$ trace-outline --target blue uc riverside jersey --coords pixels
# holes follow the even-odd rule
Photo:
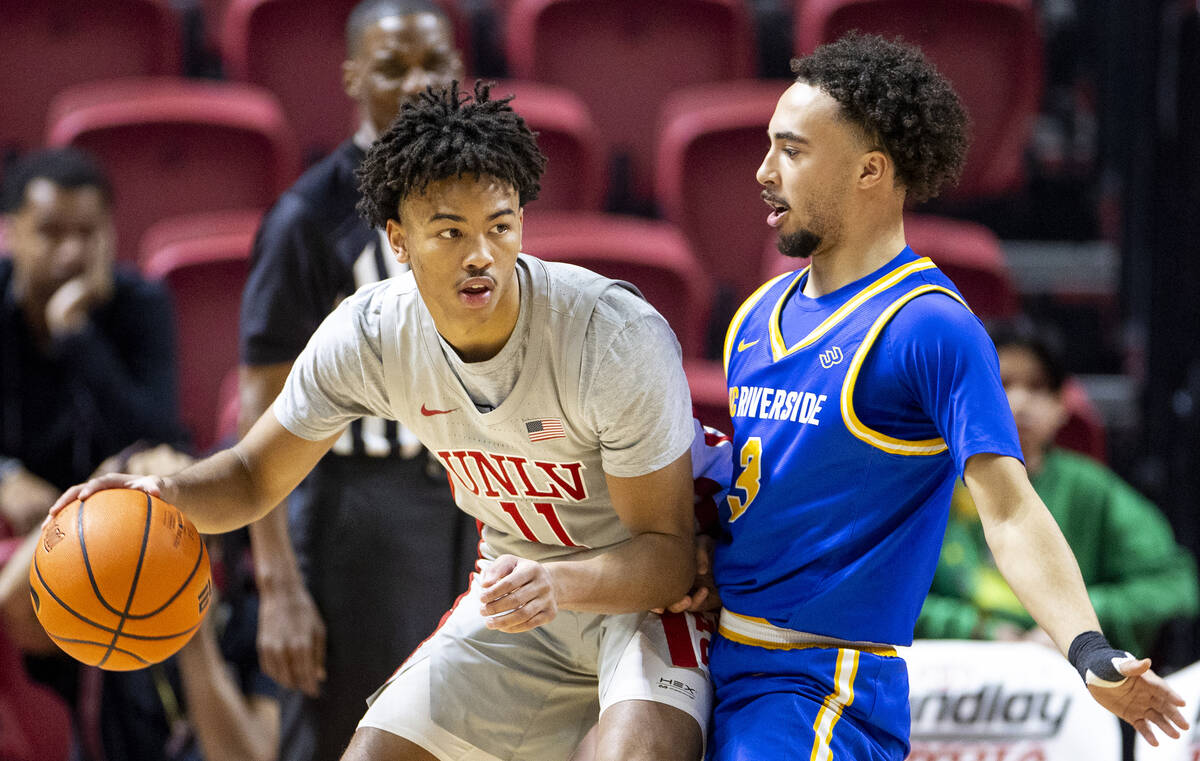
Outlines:
[[[791,299],[800,299],[808,269],[783,275],[763,285],[739,310],[731,322],[724,349],[733,427],[734,482],[721,515],[725,540],[717,546],[714,571],[725,607],[734,614],[763,619],[775,626],[845,641],[899,645],[911,643],[913,627],[936,566],[958,462],[981,450],[1020,456],[1013,423],[995,367],[995,350],[953,284],[929,261],[906,249],[883,268],[826,298],[808,299],[807,334],[785,337],[783,313]],[[958,357],[966,357],[981,370],[956,376],[958,388],[924,394],[926,400],[953,398],[960,417],[994,432],[999,445],[970,440],[961,425],[937,426],[939,415],[930,413],[928,430],[951,439],[899,437],[875,420],[903,417],[856,408],[856,388],[869,376],[870,384],[885,384],[889,399],[906,389],[887,355],[872,363],[883,342],[879,338],[901,309],[926,309],[932,306],[962,310],[973,330],[951,340],[968,344]]]

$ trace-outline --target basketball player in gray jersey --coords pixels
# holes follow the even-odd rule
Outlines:
[[[648,613],[684,596],[693,578],[692,419],[678,345],[667,323],[628,286],[584,270],[520,254],[524,204],[536,197],[545,160],[523,120],[481,85],[468,97],[452,86],[409,104],[369,153],[360,170],[363,215],[386,232],[390,246],[411,272],[361,289],[332,312],[297,360],[280,397],[238,444],[168,479],[111,475],[68,490],[53,509],[105,487],[132,486],[158,495],[185,511],[203,532],[226,531],[259,518],[286,495],[328,449],[349,422],[366,414],[396,419],[410,428],[447,468],[457,504],[482,523],[481,556],[469,588],[437,630],[375,695],[342,760],[564,761],[600,717],[593,756],[598,759],[699,759],[712,698],[707,675],[707,624],[693,615]],[[403,584],[404,579],[362,579],[363,584]]]

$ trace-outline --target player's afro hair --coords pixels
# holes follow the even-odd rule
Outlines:
[[[508,105],[511,98],[489,99],[490,84],[476,82],[473,98],[460,92],[456,81],[444,89],[429,88],[413,103],[405,103],[390,128],[372,147],[357,172],[361,197],[357,207],[360,214],[373,226],[384,227],[388,219],[399,219],[399,204],[410,194],[422,192],[430,183],[452,177],[472,176],[489,177],[510,184],[517,192],[522,206],[537,198],[546,158],[539,150],[533,133],[522,118]]]
[[[957,181],[966,157],[968,119],[962,103],[953,88],[916,47],[899,40],[890,41],[878,36],[851,32],[834,42],[819,47],[810,55],[790,62],[797,79],[825,91],[841,105],[843,116],[862,130],[865,137],[884,149],[894,161],[897,180],[905,186],[908,199],[920,202],[936,196],[945,184]]]

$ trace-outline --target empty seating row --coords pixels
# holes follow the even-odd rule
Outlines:
[[[292,133],[274,96],[250,85],[154,77],[93,83],[69,88],[51,103],[49,145],[77,144],[97,154],[114,178],[120,260],[135,261],[141,236],[153,222],[184,213],[268,207],[299,173],[299,158]],[[683,231],[705,274],[725,295],[718,322],[760,282],[770,232],[753,177],[763,153],[766,125],[781,84],[752,80],[703,86],[673,93],[664,107],[656,154],[656,181],[664,218]],[[568,90],[526,81],[503,81],[495,91],[515,95],[513,103],[534,129],[549,160],[541,198],[533,203],[535,226],[547,224],[540,216],[546,210],[600,211],[604,169],[588,110]],[[938,252],[933,258],[961,269],[960,283],[978,310],[989,317],[1013,313],[1017,303],[995,238],[978,226],[947,221],[937,224],[935,235],[909,231]],[[704,328],[689,337],[689,346],[702,348]]]
[[[119,189],[115,202],[120,261],[136,262],[140,237],[153,222],[178,214],[246,207],[266,208],[299,174],[301,163],[294,132],[274,94],[249,84],[168,77],[95,81],[66,88],[49,104],[45,145],[77,145],[97,155]],[[501,82],[495,95],[516,94],[515,104],[536,132],[549,162],[537,208],[600,209],[603,191],[603,166],[593,123],[583,105],[570,92],[536,82]]]
[[[654,158],[660,105],[667,95],[685,87],[754,77],[757,69],[752,4],[745,0],[606,0],[507,0],[501,15],[505,57],[513,77],[562,87],[576,94],[592,116],[613,202],[622,208],[649,209],[654,199]],[[952,195],[966,198],[1010,193],[1023,183],[1022,161],[1042,87],[1041,45],[1033,0],[797,0],[793,6],[795,52],[804,53],[852,28],[905,37],[919,43],[957,85],[976,127],[965,176]],[[180,71],[178,23],[167,0],[104,0],[88,4],[86,14],[68,0],[44,0],[38,3],[7,3],[0,7],[0,25],[5,29],[8,66],[0,74],[0,99],[21,105],[0,126],[0,146],[36,147],[48,101],[63,87],[98,78],[176,74]],[[217,34],[227,76],[274,92],[295,132],[304,157],[326,153],[348,132],[355,117],[353,105],[341,90],[340,63],[346,55],[341,30],[354,0],[204,0],[203,5],[220,18]],[[470,17],[457,2],[441,0],[455,27],[459,47],[469,54]]]

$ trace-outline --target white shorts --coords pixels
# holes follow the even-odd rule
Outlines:
[[[566,760],[606,707],[627,700],[646,700],[670,705],[694,717],[704,737],[713,699],[707,660],[711,622],[693,614],[658,615],[651,613],[601,615],[560,611],[552,622],[527,633],[511,634],[487,629],[480,614],[476,573],[469,592],[461,598],[443,624],[372,698],[359,726],[384,730],[420,745],[442,761],[503,761],[509,759]]]

